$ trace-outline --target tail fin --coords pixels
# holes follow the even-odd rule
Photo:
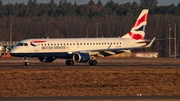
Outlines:
[[[132,38],[136,40],[144,40],[145,34],[145,27],[147,23],[148,13],[148,9],[146,9],[142,10],[142,11],[135,23],[130,32],[120,38]]]

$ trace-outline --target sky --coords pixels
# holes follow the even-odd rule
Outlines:
[[[158,1],[158,5],[160,6],[165,5],[169,5],[173,4],[176,5],[180,2],[180,0],[156,0]],[[19,3],[22,2],[20,3],[24,2],[25,4],[29,1],[27,0],[2,0],[3,2],[3,4],[7,4],[8,2],[11,3],[15,3],[15,2]],[[76,3],[80,5],[83,4],[87,4],[90,0],[68,0],[66,1],[74,3],[75,1],[78,2]],[[140,0],[114,0],[112,1],[116,2],[120,4],[129,2],[133,3],[131,2],[135,1],[139,3]],[[42,3],[40,2],[45,3],[46,3],[50,1],[51,0],[37,0],[38,3]],[[104,5],[106,3],[110,0],[101,0]],[[60,0],[53,0],[57,3],[59,3]],[[99,0],[94,0],[92,1],[96,2]]]

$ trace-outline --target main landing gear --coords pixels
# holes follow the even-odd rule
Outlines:
[[[70,59],[66,60],[65,64],[68,66],[70,65],[74,65],[74,60],[68,60]],[[90,60],[89,63],[90,66],[94,66],[97,65],[97,60]]]
[[[74,61],[72,60],[66,60],[66,65],[74,65]]]
[[[89,60],[89,65],[92,66],[96,66],[97,65],[97,61],[95,56],[91,56],[91,60]]]
[[[90,66],[94,66],[97,65],[97,60],[90,60],[89,63]]]

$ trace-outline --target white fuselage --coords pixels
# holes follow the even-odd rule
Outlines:
[[[137,40],[132,39],[114,38],[70,38],[68,39],[28,39],[18,42],[21,43],[25,43],[28,45],[24,46],[18,46],[16,45],[11,51],[11,53],[58,53],[65,52],[69,53],[80,52],[90,52],[103,51],[120,50],[131,49],[141,47],[147,44],[145,43],[138,43]],[[37,46],[30,45],[32,44],[30,43],[37,40],[43,41],[45,42],[36,43],[32,43]]]

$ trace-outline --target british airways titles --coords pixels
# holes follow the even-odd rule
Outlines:
[[[69,47],[63,46],[42,46],[42,50],[47,49],[67,49]]]

